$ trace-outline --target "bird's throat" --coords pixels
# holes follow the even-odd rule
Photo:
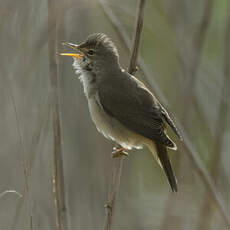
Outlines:
[[[76,71],[75,72],[76,74],[79,78],[82,83],[84,88],[84,92],[87,98],[91,97],[95,92],[97,75],[96,74],[94,71],[92,63],[88,62],[87,62],[86,58],[85,60],[74,59],[73,66]]]

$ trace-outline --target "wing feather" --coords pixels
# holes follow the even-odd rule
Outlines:
[[[103,81],[103,83],[99,84],[99,96],[100,102],[106,112],[110,115],[114,117],[120,122],[131,130],[132,130],[150,139],[158,142],[168,147],[175,148],[175,144],[168,138],[164,131],[165,127],[164,117],[162,115],[162,110],[157,101],[148,89],[142,83],[132,76],[125,72],[114,76]],[[116,77],[120,77],[119,81],[117,81]]]

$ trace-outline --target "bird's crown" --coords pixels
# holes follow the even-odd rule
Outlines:
[[[83,47],[87,47],[89,49],[93,49],[98,50],[96,49],[104,48],[111,51],[117,56],[118,56],[118,52],[114,44],[108,36],[102,33],[96,33],[89,35],[85,42],[79,46]]]

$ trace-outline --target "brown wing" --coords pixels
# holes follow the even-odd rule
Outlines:
[[[158,104],[157,100],[153,96],[143,84],[135,78],[127,73],[123,72],[122,74],[115,75],[103,81],[103,84],[99,84],[99,96],[100,102],[106,112],[110,115],[114,117],[124,125],[130,129],[148,138],[158,142],[166,146],[173,148],[175,147],[174,143],[170,140],[164,132],[164,128],[165,126],[163,117],[161,112],[161,108]]]
[[[170,117],[168,113],[164,107],[160,104],[158,105],[160,106],[162,115],[165,120],[174,132],[180,140],[184,140],[183,139],[178,130],[173,121]]]

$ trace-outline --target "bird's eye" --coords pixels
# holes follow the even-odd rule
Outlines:
[[[91,56],[94,54],[94,50],[91,49],[87,51],[87,54]]]

